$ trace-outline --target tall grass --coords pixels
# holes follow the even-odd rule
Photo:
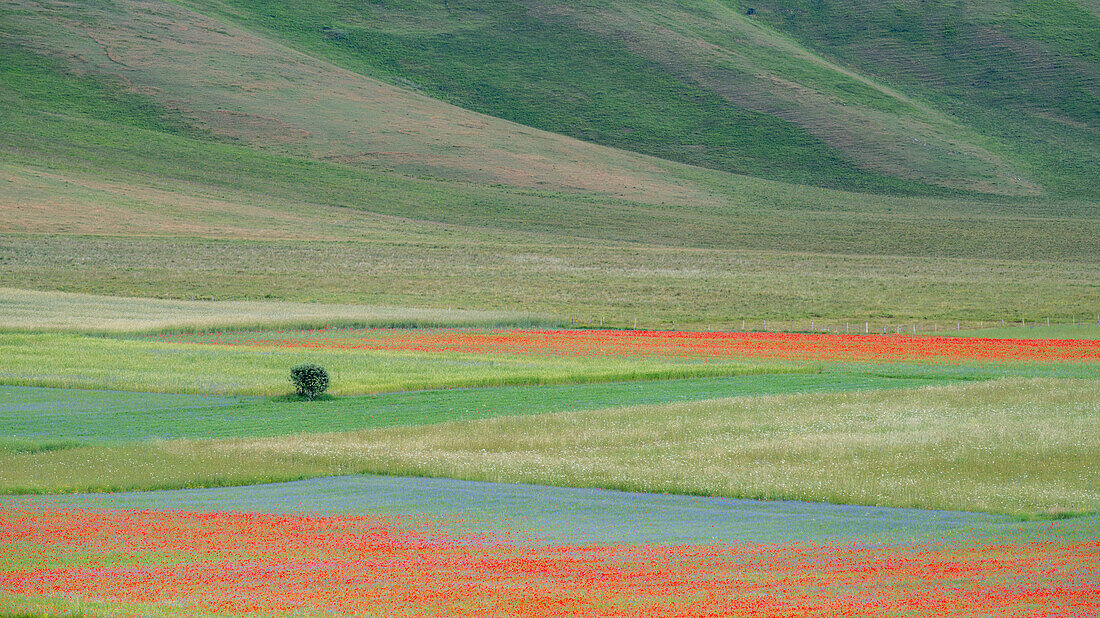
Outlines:
[[[116,447],[88,447],[33,454],[5,455],[0,466],[0,487],[7,492],[99,491],[244,484],[353,473],[437,476],[461,479],[766,499],[788,499],[883,506],[980,511],[1035,517],[1100,511],[1100,483],[1094,463],[1100,458],[1100,385],[1091,380],[1009,379],[967,385],[891,391],[769,396],[492,419],[346,433],[212,441],[176,441]]]

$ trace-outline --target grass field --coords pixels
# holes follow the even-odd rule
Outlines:
[[[299,456],[348,465],[363,471],[583,487],[597,486],[644,491],[995,512],[1033,515],[1097,511],[1100,500],[1090,462],[1097,458],[1097,387],[1093,381],[996,381],[965,386],[853,394],[796,395],[498,419],[415,428],[392,428],[368,434],[335,435],[326,439],[275,438],[263,441],[226,442],[210,450],[219,458],[234,453],[264,459]]]
[[[409,426],[499,416],[537,414],[605,408],[612,406],[665,403],[735,396],[755,396],[802,392],[828,392],[908,387],[952,382],[954,376],[902,377],[839,372],[826,374],[812,373],[764,374],[727,377],[645,381],[416,391],[305,402],[223,398],[206,396],[23,387],[0,387],[0,427],[4,428],[0,451],[25,452],[89,443],[117,443],[141,440],[262,436],[355,430],[392,426]]]
[[[1100,501],[1090,463],[1096,459],[1096,381],[1043,379],[997,381],[961,386],[855,393],[784,395],[501,418],[345,433],[233,440],[156,442],[138,445],[94,446],[6,456],[0,486],[19,492],[146,489],[244,484],[363,472],[694,494],[1007,513],[1022,516],[1044,516],[1097,511]]]
[[[760,329],[765,318],[774,330],[779,321],[797,320],[794,330],[809,330],[811,319],[842,331],[845,321],[871,321],[876,330],[919,323],[920,331],[932,333],[934,322],[976,327],[979,320],[1039,321],[1048,316],[1060,323],[1091,312],[1100,302],[1093,282],[1100,279],[1100,264],[1082,256],[1079,261],[1007,260],[790,253],[786,252],[583,247],[527,242],[514,245],[466,245],[393,242],[363,243],[339,242],[309,243],[145,238],[0,236],[6,284],[109,295],[195,297],[237,300],[264,298],[293,301],[518,310],[608,324],[628,328],[637,317],[639,328],[679,328],[737,330],[747,318],[749,328]],[[1097,255],[1088,242],[1057,244]],[[467,284],[472,279],[496,282],[491,289]],[[777,226],[775,242],[784,242]],[[911,238],[899,229],[897,237]]]
[[[10,332],[64,331],[93,333],[207,332],[253,328],[305,328],[329,326],[370,326],[382,328],[444,326],[521,326],[538,324],[557,325],[558,321],[539,315],[510,312],[491,312],[375,306],[249,301],[240,302],[188,301],[148,298],[118,297],[0,288],[0,329]]]
[[[947,331],[943,334],[950,336],[977,337],[985,337],[1003,339],[1063,339],[1100,340],[1100,325],[1093,323],[1062,324],[1049,326],[1044,326],[1039,322],[1028,325],[1022,325],[1018,324],[1013,326],[965,330],[957,332]]]
[[[303,350],[269,347],[233,348],[139,340],[125,340],[65,333],[0,333],[0,352],[5,358],[0,383],[12,385],[162,392],[249,395],[280,395],[292,390],[288,381],[289,368],[304,361],[322,364],[332,375],[331,393],[341,395],[435,388],[681,378],[798,371],[813,372],[815,367],[800,368],[791,363],[742,362],[717,359],[707,362],[687,358],[644,359],[498,355],[355,350]]]

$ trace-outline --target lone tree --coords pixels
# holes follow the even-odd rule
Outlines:
[[[295,387],[297,395],[306,398],[311,401],[318,397],[329,387],[329,377],[325,369],[319,365],[306,363],[292,367],[290,373],[290,380]]]

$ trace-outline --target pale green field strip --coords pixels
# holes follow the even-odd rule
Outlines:
[[[1100,517],[1086,517],[1029,523],[1004,515],[779,501],[760,501],[481,482],[434,478],[357,475],[239,487],[53,496],[0,497],[0,508],[60,508],[227,512],[335,516],[371,516],[434,521],[460,532],[511,532],[536,545],[772,544],[777,543],[865,545],[1003,541],[1017,543],[1054,536],[1093,539],[1100,536]]]
[[[90,443],[115,443],[141,440],[267,436],[314,432],[350,431],[378,427],[427,424],[489,417],[597,409],[614,406],[665,403],[737,396],[910,387],[945,382],[951,378],[890,377],[832,373],[828,374],[778,374],[594,384],[500,387],[417,391],[304,402],[260,401],[201,396],[8,386],[0,386],[0,452],[30,452]]]
[[[253,348],[234,348],[196,344],[169,344],[146,340],[126,340],[62,333],[0,333],[0,384],[8,385],[230,395],[281,395],[292,391],[287,377],[291,366],[310,361],[324,366],[332,378],[330,390],[336,396],[426,389],[528,384],[582,383],[794,372],[815,373],[816,367],[786,363],[739,362],[723,360],[703,362],[693,359],[640,359],[429,353],[360,350]]]
[[[240,485],[346,474],[373,473],[665,493],[1000,513],[1028,517],[1100,512],[1100,479],[1094,463],[1100,459],[1100,382],[1090,380],[1010,379],[966,384],[880,391],[761,396],[498,418],[342,433],[202,441],[178,440],[119,446],[86,447],[5,457],[0,470],[0,486],[7,492],[103,491]]]
[[[266,396],[289,394],[288,368],[305,361],[323,365],[332,377],[331,392],[339,396],[443,388],[601,382],[784,373],[817,373],[824,366],[801,363],[735,359],[571,357],[542,355],[435,353],[431,352],[222,346],[111,338],[64,333],[0,333],[0,385],[176,393]],[[1097,377],[1097,363],[1040,364],[1002,363],[962,364],[958,363],[831,363],[837,370],[897,377],[985,378],[1010,375],[1034,377]]]
[[[1086,322],[1073,325],[1067,324],[1046,326],[1039,322],[1035,322],[1022,326],[1019,322],[1014,325],[1003,327],[971,329],[964,329],[957,332],[953,330],[941,333],[946,336],[978,337],[1004,339],[1063,339],[1086,340],[1100,340],[1100,324]]]
[[[686,251],[680,247],[652,246],[617,247],[595,242],[566,243],[550,238],[486,242],[480,232],[469,231],[438,240],[409,240],[397,234],[372,242],[317,242],[0,234],[5,285],[126,296],[211,297],[238,300],[272,297],[286,301],[528,311],[584,320],[606,318],[609,327],[631,327],[636,316],[641,328],[692,328],[739,329],[744,318],[759,329],[760,320],[797,320],[799,329],[808,329],[810,320],[843,326],[843,321],[870,322],[874,330],[921,322],[921,330],[932,331],[932,322],[963,321],[963,327],[1005,318],[1068,320],[1100,308],[1098,247],[1088,259],[989,259],[976,250],[977,257],[903,256],[904,247],[865,247],[863,255],[840,255],[824,247],[818,251],[724,249]],[[830,229],[787,212],[779,225],[752,223],[753,235],[770,235],[777,245],[809,242],[788,235],[795,219],[808,230],[835,237],[850,232],[851,221],[844,221],[844,231]],[[915,220],[890,236],[904,239],[907,229],[925,224]],[[661,240],[638,236],[635,242],[661,245]],[[1001,238],[1001,232],[984,230],[982,237]],[[494,286],[472,285],[471,281],[494,281]],[[943,229],[944,238],[953,238],[953,230]]]
[[[125,297],[0,288],[0,330],[17,331],[61,331],[95,333],[203,332],[257,328],[317,328],[325,326],[356,325],[379,327],[508,326],[555,325],[561,322],[544,316],[514,312],[429,309],[400,307],[265,301],[190,301],[153,298]]]
[[[996,381],[956,386],[863,393],[808,394],[733,399],[523,417],[500,418],[422,427],[394,428],[324,437],[294,437],[220,443],[217,454],[271,458],[301,456],[353,465],[364,471],[493,481],[766,499],[796,499],[836,503],[979,511],[1032,515],[1100,511],[1100,401],[1099,382],[1049,379]]]

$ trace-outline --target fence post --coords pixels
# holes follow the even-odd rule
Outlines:
[[[865,322],[865,334],[869,334],[869,322]]]

